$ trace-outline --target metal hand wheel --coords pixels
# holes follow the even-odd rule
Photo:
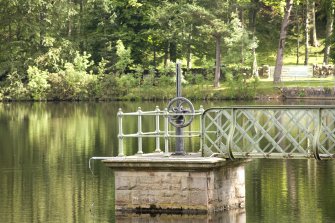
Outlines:
[[[176,97],[170,101],[167,107],[168,112],[171,113],[175,113],[168,116],[168,118],[169,122],[174,126],[178,128],[183,128],[189,125],[190,125],[193,120],[195,111],[194,108],[193,104],[187,99],[183,97]],[[184,114],[189,114],[187,115],[182,115]]]

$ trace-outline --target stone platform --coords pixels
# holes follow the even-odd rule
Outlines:
[[[234,162],[219,158],[211,157],[201,157],[200,154],[190,154],[183,156],[173,156],[171,153],[168,157],[161,153],[154,153],[138,156],[112,157],[103,161],[107,167],[113,168],[115,178],[115,206],[116,212],[155,213],[171,213],[178,214],[182,213],[195,214],[200,214],[236,208],[243,208],[245,201],[245,181],[244,162],[234,161]]]

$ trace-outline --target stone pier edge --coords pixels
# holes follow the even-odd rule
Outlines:
[[[243,166],[246,160],[238,160],[232,161],[220,158],[212,157],[203,157],[198,153],[194,153],[183,156],[175,156],[171,154],[168,156],[161,154],[153,153],[151,154],[139,155],[120,157],[112,157],[102,161],[106,166],[117,172],[136,172],[151,171],[155,172],[166,171],[173,173],[174,172],[203,172],[214,171],[223,167],[234,167]],[[138,205],[139,206],[129,205],[120,206],[115,203],[115,209],[117,213],[155,214],[155,213],[168,214],[205,214],[220,211],[240,208],[244,208],[245,200],[244,202],[231,205],[219,205],[214,208],[212,207],[205,209],[204,208],[185,204],[183,207],[158,206],[150,204]],[[115,189],[116,194],[119,192]]]

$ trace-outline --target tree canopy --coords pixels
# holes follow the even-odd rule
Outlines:
[[[211,70],[209,80],[214,81],[214,86],[218,86],[225,69],[232,67],[252,67],[254,75],[258,64],[268,64],[267,58],[273,57],[276,53],[281,30],[281,22],[285,15],[285,1],[263,0],[180,0],[176,1],[168,0],[161,1],[149,0],[60,0],[56,1],[40,0],[0,0],[0,81],[2,88],[1,95],[10,95],[11,84],[13,81],[33,89],[40,84],[42,89],[34,93],[32,97],[40,98],[44,91],[56,90],[53,84],[57,83],[63,86],[71,86],[66,84],[67,77],[72,71],[94,76],[90,80],[112,76],[120,78],[130,70],[148,72],[167,69],[176,59],[183,60],[186,68],[197,67]],[[329,63],[334,56],[330,50],[333,45],[334,0],[305,0],[295,1],[291,0],[293,9],[286,27],[288,47],[294,48],[295,41],[303,38],[305,29],[296,29],[297,24],[310,13],[314,14],[312,22],[305,26],[314,26],[313,35],[324,54],[324,62]],[[76,62],[87,59],[85,70]],[[305,48],[316,41],[307,39]],[[38,75],[47,82],[38,81]],[[308,1],[312,7],[305,8]],[[315,32],[318,30],[327,30],[324,32]],[[72,89],[69,94],[77,91]],[[100,90],[101,86],[93,88]],[[73,67],[71,72],[69,64]],[[102,77],[98,77],[99,71]]]

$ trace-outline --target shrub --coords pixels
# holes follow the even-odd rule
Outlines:
[[[8,75],[6,81],[4,85],[5,85],[2,92],[3,96],[3,99],[8,100],[21,100],[28,99],[28,92],[22,80],[22,77],[15,71]]]
[[[135,78],[137,83],[135,84],[138,86],[140,86],[142,83],[142,79],[144,71],[144,69],[142,65],[138,64],[139,65],[134,66],[134,68],[133,68],[135,72],[134,73],[134,78]]]
[[[69,99],[78,100],[86,100],[90,98],[89,87],[89,85],[94,86],[97,79],[94,75],[90,74],[89,74],[85,71],[80,69],[76,69],[76,66],[70,63],[66,63],[65,66],[65,80],[66,84],[65,87],[66,87],[65,91],[66,91],[69,98]]]
[[[130,89],[135,87],[137,86],[137,82],[136,78],[135,78],[131,75],[121,75],[123,76],[119,77],[116,78],[118,90],[120,91],[121,95],[124,95],[128,93]]]
[[[162,75],[158,78],[157,79],[157,85],[161,87],[171,86],[175,83],[175,79],[177,78],[173,77],[175,78],[166,75]]]
[[[46,98],[47,92],[50,87],[50,85],[48,82],[48,72],[46,71],[39,70],[37,67],[33,66],[29,66],[27,73],[28,73],[28,81],[29,79],[28,86],[28,90],[34,100],[44,100],[48,99]]]
[[[157,80],[156,80],[154,72],[149,72],[149,74],[143,77],[143,86],[146,87],[151,87],[157,85]]]
[[[233,77],[231,73],[227,73],[226,75],[226,79],[228,83],[228,89],[227,87],[228,93],[228,97],[232,99],[249,99],[254,97],[256,93],[257,88],[259,84],[259,82],[258,78],[251,79],[247,80],[247,76],[245,75],[239,74],[235,77]]]
[[[48,80],[50,84],[50,90],[48,96],[50,99],[57,100],[87,100],[96,97],[97,92],[99,91],[98,76],[92,74],[87,72],[87,69],[93,64],[89,59],[90,55],[85,53],[81,55],[77,52],[75,57],[72,63],[68,62],[64,64],[64,69],[56,73],[49,74]]]
[[[61,72],[57,73],[50,73],[48,77],[48,81],[50,85],[50,87],[48,93],[48,99],[55,100],[65,100],[69,98],[69,97],[66,90],[67,88],[67,84],[65,81],[65,74],[64,72]]]
[[[175,74],[176,70],[176,64],[173,62],[169,62],[166,67],[163,67],[158,69],[160,74],[163,75],[167,76],[171,76]]]
[[[102,100],[107,100],[121,95],[121,92],[120,92],[117,80],[117,77],[116,77],[112,75],[102,75],[104,76],[99,76],[97,82],[97,97]]]

